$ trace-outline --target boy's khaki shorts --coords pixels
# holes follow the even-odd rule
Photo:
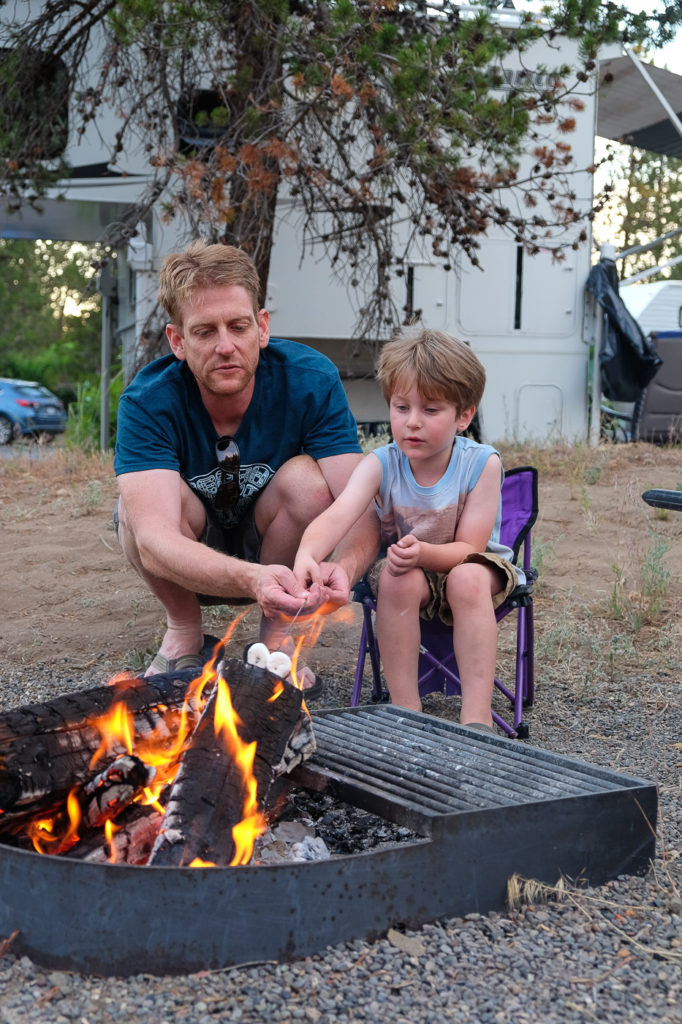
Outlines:
[[[461,564],[472,562],[492,566],[496,571],[502,588],[492,598],[493,609],[499,607],[519,584],[519,580],[515,568],[509,561],[494,553],[483,552],[470,554],[464,558]],[[431,620],[437,616],[447,625],[452,625],[453,619],[446,597],[446,584],[448,573],[422,569],[426,578],[430,593],[429,601],[420,611],[420,617],[426,620]],[[376,600],[378,593],[379,578],[387,563],[384,557],[373,564],[366,577],[372,593]]]

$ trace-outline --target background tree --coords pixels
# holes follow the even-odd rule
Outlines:
[[[612,241],[619,252],[652,241],[682,227],[682,160],[632,147],[619,147],[613,158],[610,186],[612,190],[609,200],[602,212],[599,228],[601,241]],[[679,235],[666,241],[653,249],[619,259],[619,274],[623,279],[642,271],[657,266],[682,255],[682,240]],[[682,279],[682,261],[646,278],[650,282],[667,279]]]
[[[682,14],[678,0],[663,5],[655,19],[600,0],[555,0],[544,7],[546,21],[524,13],[513,30],[503,30],[489,3],[468,14],[455,2],[416,0],[192,0],[45,0],[39,15],[2,28],[4,98],[0,106],[0,192],[12,207],[39,200],[49,183],[49,160],[65,127],[65,96],[76,96],[77,132],[98,119],[105,100],[120,113],[112,163],[137,146],[145,151],[153,179],[142,201],[109,234],[112,246],[130,237],[153,205],[160,205],[168,218],[182,216],[190,234],[242,245],[252,253],[265,286],[269,269],[277,196],[284,185],[297,201],[305,245],[321,236],[333,266],[361,291],[361,329],[374,337],[400,317],[391,304],[390,277],[403,272],[406,250],[416,241],[427,244],[432,256],[448,266],[459,249],[476,264],[477,238],[495,225],[533,252],[550,240],[556,255],[583,240],[572,186],[570,132],[600,44],[620,38],[631,43],[669,41]],[[504,82],[505,58],[516,53],[524,69],[529,47],[542,36],[550,43],[551,64]],[[580,61],[571,68],[562,60],[561,35],[580,40]],[[523,179],[518,172],[521,151],[532,151],[537,163]],[[49,88],[49,72],[62,78],[66,88]],[[55,178],[65,173],[56,155],[51,166]],[[40,95],[40,114],[25,97]]]
[[[74,383],[100,370],[101,299],[94,289],[87,291],[94,275],[93,262],[101,256],[99,250],[66,242],[8,240],[0,238],[0,306],[4,312],[0,324],[0,375],[37,379],[67,399],[74,395]]]

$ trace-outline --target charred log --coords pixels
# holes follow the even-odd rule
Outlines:
[[[158,865],[187,866],[197,859],[219,865],[232,864],[236,850],[233,829],[244,817],[245,796],[244,777],[232,751],[221,735],[215,735],[220,728],[216,715],[221,699],[221,683],[219,679],[203,712],[182,761],[170,794],[163,825],[149,862]],[[256,803],[258,811],[262,812],[273,778],[314,751],[314,742],[309,717],[302,708],[303,693],[265,670],[232,659],[219,664],[218,671],[228,685],[233,709],[238,717],[237,730],[243,744],[257,743],[252,769],[256,784]]]
[[[93,758],[101,745],[101,732],[92,722],[107,714],[117,702],[123,702],[131,715],[134,733],[137,738],[155,735],[161,742],[173,739],[189,685],[195,673],[158,675],[147,678],[127,677],[110,686],[103,686],[61,697],[46,703],[29,705],[0,714],[0,832],[15,818],[40,811],[48,813],[63,802],[70,790],[87,782],[93,775]],[[127,753],[123,742],[113,745],[108,754],[112,758]],[[190,707],[190,714],[196,719],[198,715],[197,707]]]

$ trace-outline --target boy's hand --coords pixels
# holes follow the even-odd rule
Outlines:
[[[350,599],[350,584],[347,574],[340,565],[330,562],[324,562],[319,565],[322,578],[322,587],[328,607],[322,607],[318,609],[325,613],[332,611],[348,603]]]
[[[413,534],[408,534],[389,547],[387,553],[387,569],[393,575],[400,576],[420,564],[421,550],[422,544]]]
[[[296,591],[307,600],[305,611],[306,616],[318,611],[326,614],[348,603],[350,596],[350,584],[347,574],[341,566],[332,562],[317,562],[308,556],[298,554],[296,558],[292,575]]]
[[[322,582],[322,575],[320,564],[311,556],[304,553],[299,550],[294,562],[293,573],[302,588],[308,589],[313,585],[320,585]]]

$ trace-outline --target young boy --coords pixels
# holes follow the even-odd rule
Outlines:
[[[389,406],[393,442],[368,454],[354,470],[343,492],[305,529],[295,561],[294,573],[304,586],[322,582],[320,564],[361,515],[374,497],[386,557],[372,568],[369,579],[377,599],[376,628],[386,680],[393,704],[421,711],[417,680],[420,636],[419,618],[439,617],[453,628],[453,644],[462,683],[461,724],[492,730],[491,704],[496,658],[496,623],[494,610],[524,577],[510,562],[512,551],[499,543],[502,469],[499,454],[491,447],[460,436],[470,424],[483,393],[486,371],[468,346],[439,331],[425,330],[398,336],[382,348],[377,374]]]

